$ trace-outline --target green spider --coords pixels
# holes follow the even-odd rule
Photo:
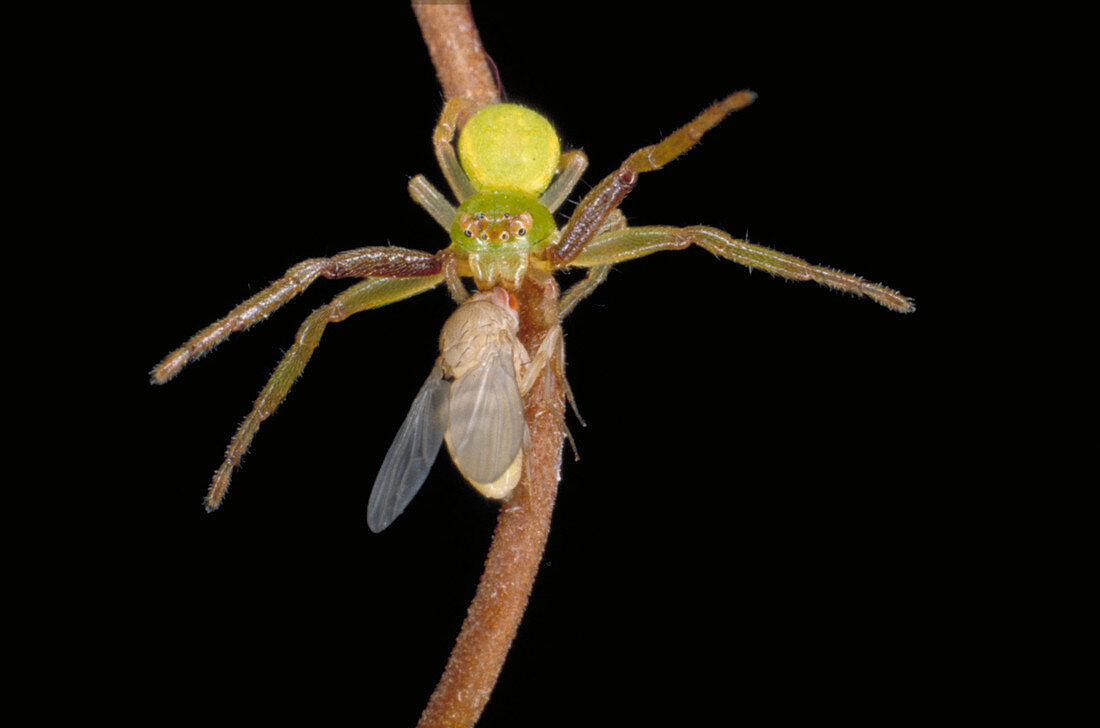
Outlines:
[[[612,264],[664,250],[680,250],[694,244],[736,263],[794,280],[808,280],[869,298],[900,313],[914,311],[912,300],[882,285],[735,238],[712,227],[628,226],[618,206],[636,184],[639,174],[659,169],[692,147],[728,114],[751,104],[756,95],[744,90],[717,102],[657,144],[638,149],[582,199],[563,228],[556,227],[553,215],[571,193],[588,164],[582,151],[561,152],[559,139],[547,118],[515,104],[479,104],[463,97],[448,100],[432,134],[435,156],[459,205],[456,209],[422,174],[409,181],[409,194],[450,234],[450,245],[435,254],[393,246],[357,248],[328,258],[308,259],[290,268],[285,275],[197,334],[153,368],[151,381],[162,384],[231,334],[264,319],[319,278],[364,278],[309,316],[232,439],[206,496],[206,510],[219,508],[233,472],[264,419],[273,413],[306,365],[328,323],[419,294],[444,282],[459,307],[452,319],[474,353],[475,364],[491,357],[485,336],[503,341],[516,332],[508,316],[531,291],[551,284],[555,270],[584,267],[588,274],[561,296],[556,312],[543,324],[546,332],[556,332],[559,321],[604,280]],[[379,531],[398,515],[425,479],[444,431],[493,429],[503,414],[481,410],[464,423],[428,415],[438,410],[437,389],[452,376],[434,369],[388,455],[372,494],[371,528]],[[452,447],[452,455],[468,479],[491,497],[506,498],[518,477],[522,451],[498,455],[500,477],[472,478]],[[502,367],[483,389],[506,382],[509,389],[530,387],[531,375],[520,376],[527,352],[504,347],[517,364]],[[560,351],[540,351],[536,367],[565,362]],[[498,293],[471,297],[461,278],[472,277],[479,291]],[[512,429],[507,439],[514,447],[525,447]],[[456,151],[453,136],[461,128]],[[491,481],[504,486],[481,487]]]

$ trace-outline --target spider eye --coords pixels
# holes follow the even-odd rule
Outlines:
[[[526,228],[521,227],[517,229],[516,234],[518,237],[522,237],[526,235],[527,233]]]
[[[473,235],[470,229],[467,229],[463,232],[465,232],[466,237],[473,237]]]
[[[500,237],[499,235],[500,239],[501,242],[505,242],[509,240],[510,236],[508,232],[501,232]]]
[[[489,238],[488,234],[489,233],[483,232],[479,235],[479,239],[483,241],[487,242]]]

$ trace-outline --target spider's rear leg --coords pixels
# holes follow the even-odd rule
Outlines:
[[[563,152],[559,161],[559,167],[555,177],[548,187],[539,197],[539,202],[547,208],[551,213],[555,212],[568,197],[587,168],[588,162],[586,155],[580,149]]]
[[[579,302],[588,296],[601,284],[605,281],[611,267],[611,263],[593,264],[588,267],[585,278],[571,286],[560,298],[558,310],[559,317],[563,318],[571,312]],[[597,235],[612,231],[625,229],[627,225],[625,217],[620,210],[616,209],[611,211]]]
[[[455,208],[421,173],[411,179],[408,185],[408,191],[413,200],[432,216],[441,227],[449,233],[457,213]]]
[[[735,238],[716,228],[697,226],[681,228],[657,226],[645,226],[611,231],[597,237],[574,259],[571,265],[596,267],[640,257],[664,250],[679,250],[695,244],[719,256],[752,269],[762,270],[792,280],[813,281],[825,286],[870,298],[880,304],[898,312],[906,313],[916,310],[912,300],[892,289],[834,269],[810,264],[801,258]]]
[[[206,499],[206,509],[211,512],[218,507],[226,492],[233,471],[251,442],[261,423],[273,413],[305,366],[319,342],[323,332],[328,323],[342,320],[357,312],[385,305],[423,292],[442,282],[444,275],[438,275],[413,278],[372,278],[355,285],[336,297],[332,302],[316,310],[307,317],[297,332],[294,343],[284,356],[257,398],[251,411],[239,427],[227,449],[223,463],[216,473]]]
[[[243,330],[264,319],[322,276],[331,279],[350,277],[385,276],[402,277],[433,276],[441,272],[443,263],[439,257],[422,251],[390,246],[374,246],[345,251],[330,258],[308,259],[292,267],[282,277],[234,308],[228,315],[198,332],[182,346],[170,354],[151,371],[152,383],[162,384],[176,375],[186,364],[210,350],[234,332]]]
[[[433,131],[432,140],[437,161],[456,199],[460,203],[478,191],[463,169],[456,154],[453,143],[457,130],[486,102],[462,97],[455,97],[448,100],[445,104],[440,117]]]

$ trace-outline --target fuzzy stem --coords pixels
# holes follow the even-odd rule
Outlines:
[[[468,3],[460,2],[447,3],[429,2],[412,1],[412,7],[418,21],[432,61],[446,98],[465,97],[493,103],[499,100],[499,92],[494,74],[487,59]]]
[[[481,580],[443,674],[418,723],[419,728],[452,728],[473,726],[479,718],[493,690],[525,610],[547,540],[560,471],[564,434],[564,389],[557,372],[547,366],[545,375],[530,391],[524,401],[529,440],[526,471],[512,495],[503,503]],[[463,96],[496,101],[497,90],[467,4],[426,4],[412,3],[446,97]],[[551,327],[558,325],[558,286],[551,277],[538,281],[527,279],[517,293],[520,306],[520,339],[528,351],[534,352]]]

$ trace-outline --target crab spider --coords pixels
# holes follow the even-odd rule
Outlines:
[[[363,279],[309,315],[230,443],[205,499],[207,510],[215,510],[224,498],[232,473],[262,423],[278,407],[316,348],[327,325],[359,312],[405,299],[445,283],[456,302],[462,303],[470,296],[461,278],[470,277],[481,292],[499,287],[518,292],[530,285],[543,286],[556,270],[583,266],[588,274],[561,296],[555,321],[544,322],[547,333],[605,278],[610,265],[664,250],[680,250],[695,244],[728,260],[790,279],[806,280],[865,297],[901,313],[915,310],[911,300],[890,288],[740,239],[712,227],[627,226],[618,206],[637,183],[640,174],[660,169],[689,149],[730,113],[750,105],[756,95],[744,90],[717,102],[658,143],[637,150],[584,196],[563,228],[557,229],[552,215],[568,197],[588,164],[582,151],[562,152],[551,123],[534,111],[512,104],[480,105],[466,98],[449,99],[432,133],[437,161],[458,204],[457,208],[421,174],[409,182],[409,195],[449,233],[450,245],[435,254],[393,246],[356,248],[328,258],[308,259],[290,268],[285,275],[197,334],[157,365],[151,373],[153,383],[166,383],[186,365],[231,335],[265,318],[320,277]]]

